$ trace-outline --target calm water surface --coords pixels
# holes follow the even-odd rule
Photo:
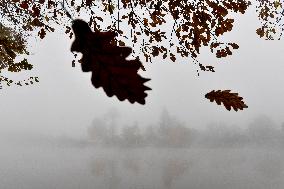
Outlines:
[[[165,189],[280,189],[284,189],[284,149],[278,148],[217,148],[213,149],[207,148],[169,149],[165,148],[161,149],[155,148],[125,149],[106,149],[80,145],[76,146],[50,142],[42,143],[1,141],[0,146],[1,150],[0,155],[0,188],[3,189]]]

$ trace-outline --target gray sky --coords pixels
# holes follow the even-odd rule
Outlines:
[[[236,19],[233,31],[223,37],[224,41],[231,41],[239,43],[240,49],[234,51],[231,57],[223,59],[218,59],[206,48],[201,50],[200,63],[215,65],[216,73],[208,73],[202,72],[199,78],[196,73],[197,67],[188,59],[178,59],[175,63],[158,59],[153,59],[153,64],[145,62],[146,72],[140,71],[141,75],[153,79],[146,84],[154,90],[148,92],[145,105],[131,104],[127,101],[120,102],[116,97],[110,98],[106,96],[102,89],[94,89],[90,81],[90,73],[82,73],[79,64],[75,68],[71,68],[72,55],[70,48],[72,41],[64,34],[49,34],[44,40],[33,43],[34,53],[30,58],[35,68],[32,72],[27,72],[10,76],[14,78],[18,78],[35,75],[40,77],[40,83],[30,86],[20,87],[5,87],[0,94],[0,101],[1,105],[0,112],[1,117],[0,132],[12,131],[40,132],[55,135],[71,135],[78,136],[86,134],[86,129],[91,123],[94,118],[102,116],[108,109],[113,108],[117,109],[121,115],[120,119],[121,125],[130,124],[136,120],[141,126],[157,122],[162,109],[166,108],[169,112],[182,121],[186,122],[190,127],[203,128],[210,122],[225,122],[242,126],[259,114],[265,114],[269,116],[279,125],[284,119],[284,88],[283,41],[266,41],[258,38],[254,30],[259,26],[255,11],[252,9]],[[231,89],[243,96],[249,108],[238,112],[228,111],[223,107],[204,98],[205,94],[214,89]]]

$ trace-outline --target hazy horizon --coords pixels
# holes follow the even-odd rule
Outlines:
[[[66,189],[89,189],[93,188],[106,189],[181,189],[189,188],[198,189],[282,189],[284,185],[284,103],[283,99],[284,91],[283,41],[267,41],[259,38],[255,31],[260,25],[255,10],[251,7],[244,15],[233,14],[235,19],[233,30],[220,38],[226,42],[236,42],[240,46],[229,58],[217,59],[208,48],[202,48],[198,60],[205,65],[215,65],[215,73],[202,72],[198,77],[196,72],[197,66],[193,64],[191,59],[177,58],[176,62],[155,58],[152,63],[143,63],[147,71],[138,71],[142,76],[152,80],[145,84],[152,88],[146,99],[146,105],[131,104],[127,101],[120,102],[116,97],[109,98],[102,89],[95,89],[90,82],[91,73],[83,73],[78,63],[74,69],[71,65],[73,54],[69,51],[74,38],[69,39],[64,31],[48,34],[43,41],[31,39],[31,55],[29,59],[34,66],[33,70],[20,73],[0,73],[9,75],[16,80],[38,75],[40,82],[33,85],[20,87],[13,86],[0,89],[0,116],[0,188],[7,189]],[[227,111],[224,106],[219,106],[204,97],[206,93],[217,89],[230,89],[243,97],[248,107],[242,111]],[[161,119],[164,111],[168,111],[171,119],[165,119],[169,127],[161,127]],[[153,129],[146,130],[151,125]],[[146,61],[141,57],[142,62]]]

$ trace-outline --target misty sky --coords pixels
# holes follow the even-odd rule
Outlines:
[[[63,32],[50,34],[42,41],[32,42],[33,54],[29,59],[34,66],[32,71],[14,74],[8,73],[11,78],[20,79],[29,76],[39,76],[41,82],[34,85],[21,87],[3,87],[0,94],[0,101],[1,105],[0,112],[1,117],[0,132],[12,131],[38,132],[59,135],[69,135],[78,136],[85,135],[86,129],[91,123],[94,118],[102,116],[105,112],[111,108],[117,109],[121,115],[120,120],[121,125],[130,124],[136,121],[141,125],[146,125],[158,122],[161,111],[166,108],[170,113],[193,128],[203,128],[211,122],[223,122],[241,126],[246,124],[259,114],[265,114],[271,117],[279,126],[284,120],[284,88],[283,41],[266,41],[258,37],[255,32],[259,25],[256,13],[252,6],[246,14],[236,17],[233,31],[223,36],[223,40],[239,43],[240,49],[233,51],[233,55],[228,58],[220,59],[215,58],[208,48],[202,49],[199,59],[201,63],[215,66],[216,73],[202,72],[198,78],[196,71],[197,66],[192,64],[190,59],[179,59],[174,63],[169,60],[165,61],[160,58],[153,59],[153,64],[149,63],[144,64],[146,71],[140,71],[140,75],[153,79],[146,84],[154,90],[149,91],[146,100],[146,105],[131,104],[127,101],[120,102],[116,97],[108,98],[102,89],[94,89],[90,81],[91,73],[83,73],[79,64],[74,68],[70,67],[73,56],[69,49],[74,39],[70,40]],[[204,98],[205,94],[214,89],[231,89],[243,96],[245,101],[249,108],[238,112],[228,111],[223,107]]]

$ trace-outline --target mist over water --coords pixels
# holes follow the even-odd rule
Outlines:
[[[231,189],[282,189],[284,185],[284,131],[282,127],[277,125],[267,116],[260,116],[251,121],[244,130],[234,126],[217,123],[213,123],[204,130],[192,129],[173,117],[167,111],[163,111],[159,122],[146,128],[141,128],[138,123],[132,123],[127,126],[115,127],[118,116],[116,112],[108,113],[106,117],[95,118],[87,131],[89,137],[79,139],[66,136],[49,136],[49,135],[8,132],[1,134],[0,143],[0,188],[7,189],[31,189],[35,188],[48,189],[58,188],[63,189],[76,189],[80,188],[89,189],[97,188],[104,189]]]
[[[230,42],[236,42],[241,46],[230,58],[222,59],[219,65],[207,50],[199,57],[201,63],[209,64],[215,63],[217,74],[203,73],[201,77],[196,77],[196,68],[190,60],[177,57],[179,64],[168,62],[162,59],[156,59],[154,64],[145,64],[147,72],[141,72],[141,76],[152,78],[148,85],[154,90],[149,93],[146,107],[118,102],[117,98],[107,98],[103,90],[94,89],[90,83],[90,74],[82,74],[79,65],[71,69],[72,53],[68,54],[72,41],[65,35],[53,34],[47,35],[45,43],[31,42],[36,45],[35,54],[31,59],[35,66],[34,75],[40,76],[40,85],[23,88],[7,88],[1,94],[0,149],[0,189],[284,189],[284,125],[279,122],[284,121],[283,100],[283,45],[282,41],[260,41],[254,32],[259,25],[255,11],[251,11],[235,20],[236,28],[223,38]],[[243,112],[234,113],[212,104],[202,96],[213,89],[229,89],[240,94],[248,104],[249,108]],[[92,123],[86,129],[86,123],[96,115],[112,106],[119,108],[127,125],[119,125],[120,114],[113,109],[101,117],[95,117]],[[188,125],[170,115],[167,111],[163,112],[158,123],[156,118],[160,109],[164,105],[176,115],[194,125]],[[266,113],[278,123],[274,123],[269,117],[262,115],[242,125],[232,125],[218,120],[224,120],[239,124],[261,112]],[[21,76],[15,73],[14,79],[19,80]],[[216,120],[206,127],[203,123]],[[85,137],[75,138],[85,132]],[[148,126],[144,126],[151,120],[155,120]]]

